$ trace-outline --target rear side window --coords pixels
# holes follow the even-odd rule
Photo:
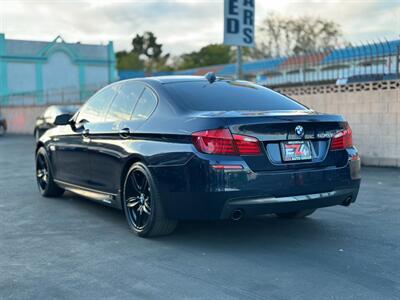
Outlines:
[[[108,112],[106,117],[106,121],[129,120],[131,116],[133,110],[144,88],[142,84],[138,83],[127,83],[122,86],[119,91]]]
[[[109,106],[115,95],[116,91],[118,88],[115,84],[102,90],[90,98],[82,108],[79,113],[77,119],[77,123],[84,121],[93,123],[98,122],[102,122],[104,118],[105,111]]]
[[[147,119],[152,113],[156,107],[157,105],[157,98],[155,94],[148,88],[145,88],[145,89],[138,102],[134,110],[132,117],[134,119]]]
[[[203,81],[192,82],[175,82],[164,85],[170,95],[176,103],[190,110],[201,111],[233,111],[237,110],[260,111],[287,110],[304,110],[308,108],[289,98],[264,87],[246,82],[234,81],[218,81],[211,84]]]

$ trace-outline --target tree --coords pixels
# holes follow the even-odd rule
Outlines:
[[[117,63],[117,69],[120,70],[143,70],[144,68],[144,61],[139,58],[139,55],[136,53],[124,51],[121,51],[116,53]]]
[[[117,61],[117,68],[120,69],[142,70],[146,69],[148,71],[158,71],[169,70],[172,68],[166,65],[170,54],[163,55],[162,44],[157,43],[157,39],[152,32],[146,32],[142,35],[137,34],[132,40],[132,50],[129,52],[125,51],[121,51],[116,53]]]
[[[142,35],[137,34],[135,38],[132,41],[132,45],[133,47],[132,52],[137,54],[141,58],[145,61],[146,69],[149,71],[153,71],[163,69],[167,66],[166,65],[167,61],[170,55],[168,54],[162,55],[163,51],[162,50],[162,44],[157,43],[157,39],[152,32],[146,32]]]
[[[280,56],[298,55],[310,52],[323,51],[329,48],[340,45],[344,43],[341,32],[340,25],[332,21],[311,17],[306,17],[290,18],[272,14],[264,20],[258,30],[257,38],[259,41],[255,50],[252,51],[254,59],[264,55],[264,58]]]
[[[148,59],[157,59],[161,57],[162,51],[162,44],[157,44],[157,39],[152,32],[146,32],[142,35],[137,34],[135,38],[132,41],[133,50],[131,51],[136,53],[139,55],[143,55]]]
[[[223,45],[219,44],[211,44],[201,48],[199,51],[195,51],[181,55],[177,68],[182,69],[187,69],[200,67],[221,64],[226,64],[232,62],[234,54],[230,46]]]

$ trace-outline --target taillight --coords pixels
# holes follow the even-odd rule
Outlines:
[[[193,143],[197,149],[201,152],[209,154],[230,155],[257,155],[261,154],[259,142],[256,138],[248,136],[235,134],[233,136],[229,130],[230,129],[218,129],[214,130],[209,130],[198,132],[193,133],[192,136]]]
[[[252,137],[243,135],[233,134],[233,136],[234,142],[240,155],[257,155],[261,154],[261,152],[259,142],[257,138]]]
[[[193,143],[199,151],[210,154],[220,154],[235,155],[236,153],[233,143],[233,139],[231,134],[228,129],[219,129],[215,130],[209,130],[198,132],[192,134]]]
[[[345,129],[337,133],[333,136],[330,148],[332,150],[342,150],[353,146],[352,135],[352,131],[349,125],[346,123]]]

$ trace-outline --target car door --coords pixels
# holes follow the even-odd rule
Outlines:
[[[90,165],[88,148],[90,147],[91,131],[95,129],[96,124],[104,119],[104,113],[109,106],[116,94],[117,86],[113,85],[100,91],[89,99],[74,117],[74,128],[70,129],[60,136],[54,141],[54,169],[55,179],[68,183],[84,187],[90,187]]]
[[[126,156],[125,148],[127,136],[132,132],[141,124],[133,122],[129,122],[130,118],[140,96],[145,88],[143,83],[135,81],[129,82],[121,83],[117,94],[105,115],[104,121],[98,123],[91,135],[90,148],[91,179],[90,183],[92,188],[101,191],[109,193],[116,193],[119,185],[120,171],[122,167],[124,156]]]

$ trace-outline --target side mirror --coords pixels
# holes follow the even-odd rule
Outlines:
[[[72,115],[70,114],[61,114],[56,117],[54,121],[54,125],[66,125],[70,124],[70,120],[72,117]]]

